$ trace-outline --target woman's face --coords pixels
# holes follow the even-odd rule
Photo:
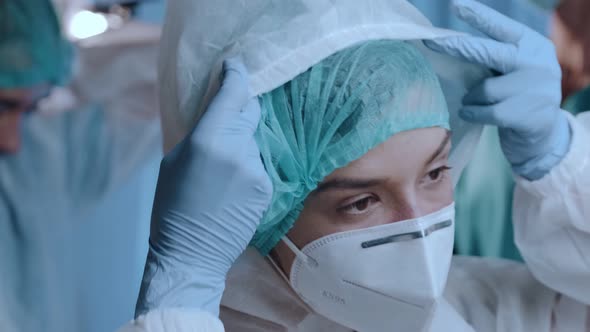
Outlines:
[[[16,153],[20,149],[21,141],[21,123],[23,115],[28,111],[34,109],[39,101],[46,97],[50,91],[50,86],[47,84],[41,84],[27,88],[5,89],[0,88],[0,155],[3,153]]]
[[[427,215],[451,204],[453,200],[453,188],[448,165],[448,157],[450,150],[450,133],[442,128],[424,128],[398,133],[357,160],[327,176],[317,188],[307,198],[300,216],[287,236],[300,249],[311,242],[320,238],[334,233],[377,226]],[[271,254],[288,276],[295,256],[289,248],[281,241],[275,248]]]

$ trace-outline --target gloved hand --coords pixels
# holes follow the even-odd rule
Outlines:
[[[136,312],[136,317],[150,310],[181,307],[205,310],[217,316],[224,288],[226,275],[231,266],[248,245],[270,201],[272,194],[272,184],[264,168],[254,136],[260,117],[260,106],[257,99],[248,100],[247,73],[242,63],[234,59],[224,62],[224,79],[221,89],[194,130],[162,160],[153,208],[149,250]]]
[[[465,36],[453,37],[424,42],[429,48],[478,64],[486,66],[499,74],[494,77],[488,78],[469,92],[463,100],[464,106],[459,115],[466,121],[477,123],[494,125],[498,127],[502,149],[514,172],[530,180],[536,180],[541,178],[563,159],[569,149],[571,135],[568,121],[564,112],[560,110],[561,96],[561,72],[556,56],[554,46],[550,41],[534,31],[473,0],[456,0],[453,4],[457,16],[493,39]]]

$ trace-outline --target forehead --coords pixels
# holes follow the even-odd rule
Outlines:
[[[418,171],[422,171],[422,167],[426,165],[430,159],[447,135],[447,130],[439,127],[432,127],[405,131],[394,135],[384,142],[371,150],[361,157],[342,168],[338,169],[324,179],[329,180],[341,177],[372,177],[398,175],[402,177]]]

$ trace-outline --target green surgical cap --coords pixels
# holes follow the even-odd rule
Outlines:
[[[63,84],[69,76],[72,51],[71,46],[62,37],[58,20],[50,1],[5,0],[0,2],[0,88],[26,88],[40,83]]]
[[[428,62],[418,50],[407,42],[388,40],[366,42],[341,51],[327,58],[282,86],[261,96],[262,116],[256,138],[264,164],[273,184],[273,196],[271,204],[264,216],[251,243],[265,256],[291,228],[300,214],[305,199],[325,177],[334,171],[361,157],[396,133],[413,129],[439,126],[449,129],[449,115],[443,93],[436,75]]]

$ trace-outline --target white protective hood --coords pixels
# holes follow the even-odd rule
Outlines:
[[[450,163],[453,167],[453,178],[457,181],[461,171],[470,158],[481,134],[482,126],[468,124],[459,119],[457,114],[467,89],[483,79],[489,72],[482,68],[430,51],[423,46],[420,40],[457,35],[458,32],[436,28],[415,8],[405,0],[241,0],[175,0],[169,2],[160,55],[160,93],[165,152],[169,150],[183,138],[196,123],[219,88],[219,78],[223,60],[233,56],[240,56],[250,74],[250,92],[253,97],[269,91],[287,82],[330,55],[359,42],[378,39],[415,40],[415,44],[431,62],[440,79],[450,111],[453,146]]]

